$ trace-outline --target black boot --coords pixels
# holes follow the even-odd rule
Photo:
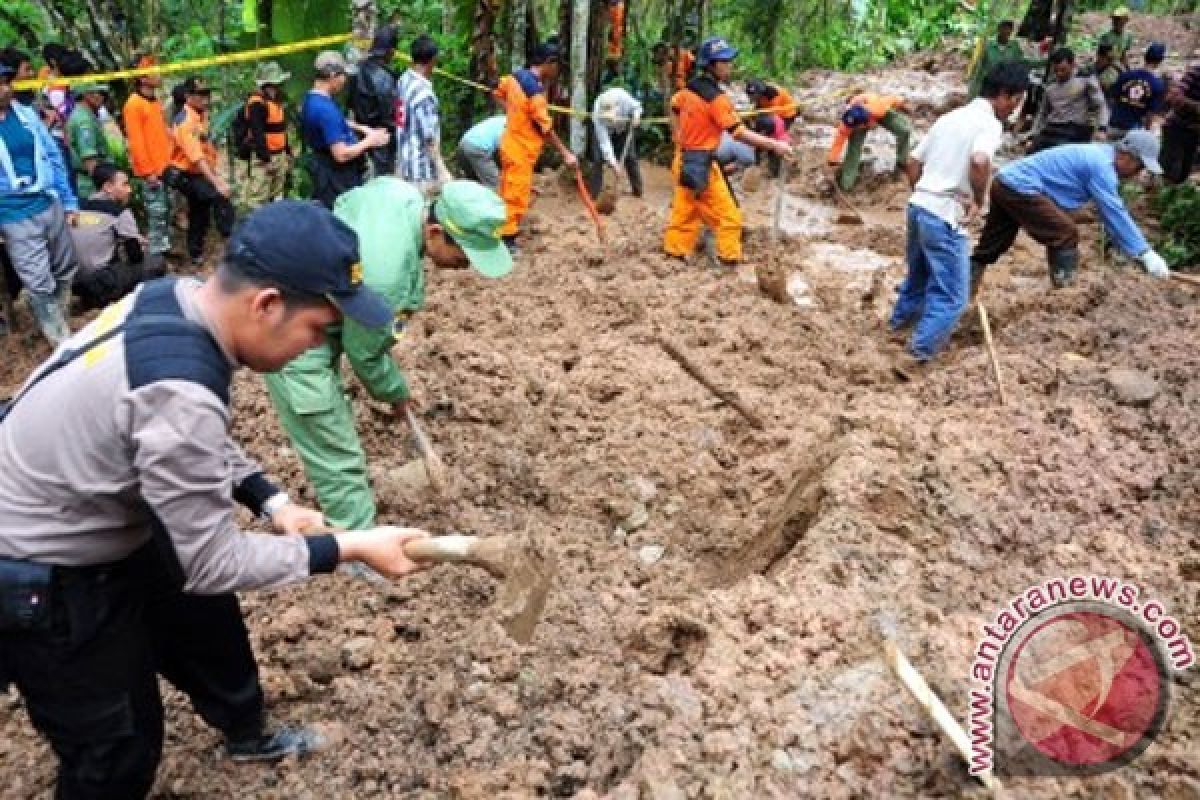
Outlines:
[[[226,740],[225,749],[231,760],[241,763],[250,762],[269,762],[276,761],[293,754],[302,757],[321,748],[324,743],[323,737],[309,728],[284,726],[272,733],[263,733],[243,739],[233,740]]]
[[[1079,257],[1077,249],[1063,249],[1050,252],[1049,260],[1050,272],[1053,285],[1057,288],[1065,288],[1072,283],[1074,274],[1078,264]]]

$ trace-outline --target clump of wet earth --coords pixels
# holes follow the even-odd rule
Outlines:
[[[917,381],[897,382],[883,324],[902,274],[904,184],[889,175],[874,176],[859,195],[866,224],[792,228],[774,248],[768,238],[773,183],[746,198],[748,269],[735,274],[661,255],[670,178],[651,167],[646,198],[621,197],[602,246],[570,189],[544,177],[516,272],[500,282],[460,270],[431,273],[428,303],[396,352],[416,388],[424,423],[452,474],[446,499],[386,479],[416,454],[404,424],[373,404],[349,376],[361,433],[380,488],[381,522],[484,535],[533,530],[558,554],[559,575],[532,645],[517,646],[488,613],[497,588],[486,574],[443,567],[385,587],[338,575],[242,598],[273,720],[314,724],[330,742],[321,754],[275,766],[236,767],[220,758],[219,739],[172,689],[167,692],[167,740],[154,794],[163,798],[735,798],[984,796],[951,746],[891,675],[881,656],[878,621],[886,616],[902,649],[959,718],[965,718],[971,659],[985,624],[1007,600],[1044,579],[1079,573],[1120,577],[1160,600],[1195,639],[1200,631],[1200,356],[1195,345],[1200,295],[1188,285],[1152,280],[1135,267],[1106,265],[1089,249],[1075,287],[1051,292],[1041,249],[1025,238],[989,272],[984,292],[1009,401],[1000,405],[978,324],[968,314],[945,354]],[[1198,797],[1199,671],[1174,675],[1171,713],[1162,736],[1136,762],[1108,776],[1009,780],[1014,797]],[[303,502],[313,499],[256,375],[242,372],[234,389],[235,435]],[[0,768],[7,797],[47,796],[53,781],[53,755],[32,731],[15,692],[0,700]],[[659,345],[667,336],[765,420],[760,431],[684,373]],[[786,223],[841,210],[810,169],[792,177]],[[6,340],[4,383],[16,383],[45,350],[21,334]],[[788,272],[792,303],[760,294],[752,266],[767,258]],[[811,145],[803,156],[818,165],[824,153]],[[1084,242],[1095,239],[1095,222],[1084,222]]]

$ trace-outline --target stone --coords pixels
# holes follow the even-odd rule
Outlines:
[[[631,491],[636,500],[644,505],[648,505],[657,497],[657,488],[653,481],[641,476],[635,476],[629,483]]]
[[[333,680],[340,670],[340,659],[337,651],[333,646],[318,644],[313,644],[307,648],[304,663],[309,679],[319,685],[329,685]]]
[[[791,772],[793,769],[792,759],[787,752],[781,749],[774,749],[771,755],[771,764],[774,769],[783,772]]]
[[[638,553],[639,561],[646,566],[652,566],[662,559],[665,552],[665,547],[661,545],[651,544],[639,548]]]
[[[1114,368],[1109,370],[1105,377],[1106,382],[1114,394],[1118,402],[1122,404],[1136,407],[1146,407],[1156,398],[1160,391],[1160,386],[1150,375],[1139,370],[1123,368]]]
[[[277,627],[285,640],[291,642],[296,642],[303,638],[311,623],[311,617],[305,609],[297,606],[293,606],[285,610],[279,619]]]
[[[342,664],[348,669],[358,671],[370,667],[374,661],[374,652],[376,645],[375,639],[368,637],[355,637],[342,644],[341,653]]]
[[[620,526],[629,532],[633,532],[645,527],[648,523],[650,518],[647,508],[641,503],[637,503],[626,518],[625,518]]]

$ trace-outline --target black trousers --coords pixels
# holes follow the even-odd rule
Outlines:
[[[1093,130],[1091,126],[1079,124],[1049,124],[1035,137],[1028,151],[1031,155],[1040,151],[1065,144],[1076,143],[1087,143],[1092,140]]]
[[[236,213],[230,199],[220,194],[212,183],[202,175],[186,174],[179,188],[188,201],[188,220],[187,243],[189,257],[196,258],[203,256],[205,239],[212,219],[221,235],[227,239],[232,232],[236,218]]]
[[[592,144],[592,160],[591,169],[588,176],[588,191],[594,198],[601,192],[603,181],[603,171],[606,164],[593,134],[591,138]],[[629,148],[624,165],[629,177],[633,194],[638,197],[642,196],[644,185],[636,150],[636,138],[634,144]],[[611,141],[615,155],[619,159],[629,133],[627,129],[624,133],[610,133]]]
[[[345,163],[337,163],[331,155],[311,151],[305,155],[304,162],[312,180],[312,198],[331,210],[339,195],[364,184],[365,158],[361,157]]]
[[[257,735],[263,730],[263,696],[248,636],[235,595],[209,596],[186,595],[166,584],[166,573],[155,550],[150,545],[122,562],[101,568],[56,568],[51,599],[53,622],[46,632],[0,633],[0,689],[11,679],[20,691],[34,726],[48,739],[59,759],[56,799],[123,800],[145,797],[153,783],[163,744],[163,711],[156,675],[161,675],[189,696],[195,711],[210,725],[236,740]]]
[[[102,308],[120,299],[134,289],[140,282],[164,276],[167,268],[161,254],[146,254],[142,261],[130,262],[119,259],[104,267],[85,273],[81,269],[72,283],[73,292],[81,299],[84,310]]]
[[[1193,169],[1198,146],[1200,146],[1200,132],[1177,125],[1165,125],[1162,134],[1162,149],[1160,161],[1164,171],[1165,180],[1169,183],[1178,184],[1187,180]]]

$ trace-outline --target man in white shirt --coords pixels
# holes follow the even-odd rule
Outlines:
[[[907,272],[888,326],[895,334],[912,325],[913,330],[908,350],[917,363],[926,363],[944,346],[968,303],[970,288],[970,242],[966,227],[979,213],[987,197],[993,157],[1002,140],[1003,121],[1019,106],[1029,85],[1028,68],[1011,62],[995,66],[984,80],[980,96],[966,106],[939,117],[904,167],[913,190],[907,209]]]
[[[588,188],[593,196],[599,195],[603,182],[603,169],[606,164],[619,173],[625,169],[634,195],[640,197],[644,188],[635,143],[630,141],[626,152],[626,140],[633,136],[643,112],[642,104],[622,87],[612,87],[599,94],[593,105],[594,150]],[[619,164],[622,151],[626,154],[624,164]]]

